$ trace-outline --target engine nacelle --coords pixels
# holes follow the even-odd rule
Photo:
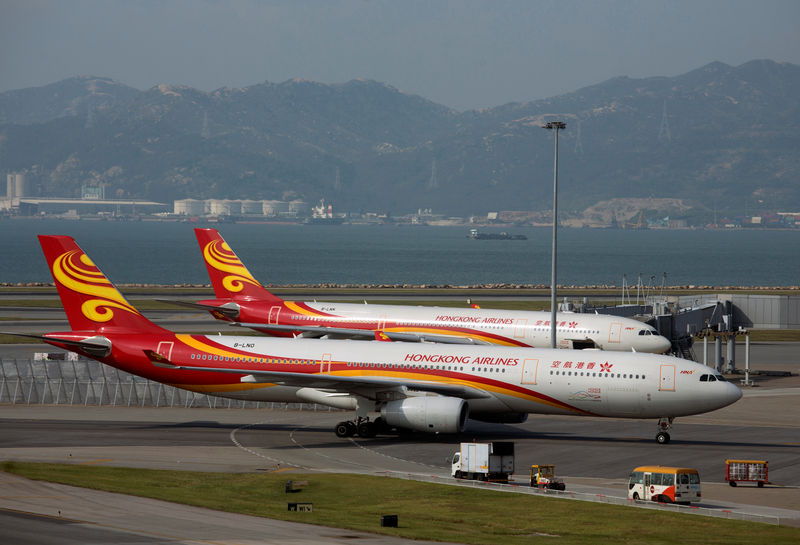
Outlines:
[[[468,404],[462,399],[442,396],[423,396],[419,397],[411,397],[400,400],[387,402],[380,411],[385,422],[389,425],[427,432],[456,433],[463,431],[469,412]]]
[[[498,423],[517,424],[526,422],[528,417],[528,413],[523,413],[509,412],[507,413],[471,413],[470,418],[478,421],[490,423]]]

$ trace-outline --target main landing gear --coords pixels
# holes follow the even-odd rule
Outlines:
[[[338,423],[335,428],[336,435],[341,438],[350,437],[357,435],[364,438],[369,438],[374,437],[379,433],[383,431],[386,427],[383,419],[379,417],[375,421],[371,421],[367,418],[358,417],[356,421],[343,421]]]
[[[661,444],[665,444],[669,443],[670,439],[670,435],[667,431],[671,429],[674,417],[661,417],[658,422],[658,428],[659,430],[656,436],[657,443]]]

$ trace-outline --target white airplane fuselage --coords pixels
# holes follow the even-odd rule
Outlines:
[[[488,344],[551,348],[551,312],[534,311],[362,304],[326,302],[303,302],[285,301],[271,305],[253,301],[240,303],[240,315],[236,320],[240,322],[345,328],[375,329],[389,332],[458,337],[469,337]],[[607,315],[561,312],[556,315],[557,348],[597,348],[602,350],[664,353],[671,347],[670,342],[652,327],[634,319]],[[259,331],[276,334],[265,327]]]
[[[561,350],[508,347],[459,346],[427,343],[370,342],[225,336],[176,335],[174,342],[147,343],[181,370],[143,366],[134,372],[159,381],[210,394],[254,401],[304,402],[318,392],[317,402],[324,403],[327,395],[331,406],[348,407],[345,398],[361,398],[376,401],[419,395],[450,395],[467,399],[471,415],[530,413],[636,418],[674,417],[706,412],[726,406],[741,397],[740,389],[723,380],[700,381],[702,375],[717,375],[712,369],[691,361],[662,355],[581,350]],[[128,360],[124,339],[115,340],[110,359],[101,360],[112,365]],[[141,354],[141,340],[136,341],[130,351]]]

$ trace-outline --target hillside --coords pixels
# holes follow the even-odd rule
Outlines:
[[[299,80],[206,92],[179,85],[160,85],[141,92],[101,77],[73,78],[42,87],[0,93],[0,171],[27,171],[29,186],[42,195],[77,196],[82,185],[104,183],[107,195],[169,201],[180,198],[331,199],[339,210],[373,210],[399,214],[426,207],[447,214],[481,214],[494,210],[542,210],[551,207],[553,148],[552,134],[540,127],[545,120],[564,119],[568,128],[560,133],[560,205],[566,214],[615,198],[680,199],[693,205],[695,215],[715,207],[720,213],[741,214],[746,209],[800,209],[800,67],[761,59],[733,67],[717,62],[679,76],[638,79],[621,77],[549,99],[460,113],[376,81],[360,80],[335,85]]]

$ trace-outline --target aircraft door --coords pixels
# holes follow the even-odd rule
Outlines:
[[[330,373],[331,358],[331,354],[323,354],[323,355],[320,361],[320,373]]]
[[[169,361],[171,361],[171,353],[173,349],[174,343],[171,341],[163,341],[159,343],[156,352],[161,356],[165,358]]]
[[[534,385],[537,384],[537,374],[539,359],[525,359],[523,363],[523,368],[521,384],[530,384]]]
[[[671,364],[660,365],[660,372],[659,391],[675,391],[675,380],[676,366]]]
[[[515,319],[514,338],[524,339],[527,327],[527,319]]]
[[[268,324],[279,324],[278,320],[280,312],[282,307],[280,306],[272,306],[269,311]]]
[[[609,334],[609,343],[620,343],[621,337],[622,324],[616,322],[611,324]]]

